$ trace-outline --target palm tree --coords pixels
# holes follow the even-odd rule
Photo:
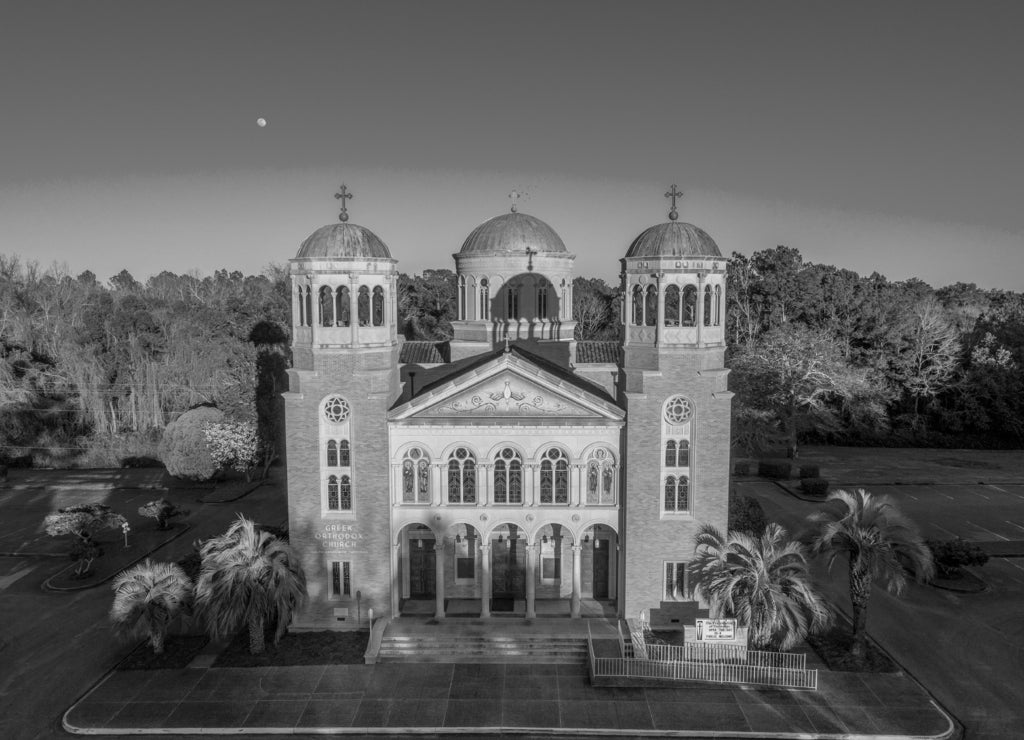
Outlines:
[[[163,653],[164,641],[168,627],[179,614],[189,612],[193,585],[179,565],[171,563],[156,563],[148,559],[117,575],[112,585],[115,595],[109,616],[116,631],[126,637],[147,636],[155,654]]]
[[[277,621],[275,644],[285,632],[292,611],[300,607],[306,600],[306,578],[298,558],[285,540],[259,527],[243,516],[239,517],[224,534],[206,541],[200,549],[202,565],[195,591],[197,612],[206,624],[212,638],[221,639],[235,633],[244,623],[248,628],[251,654],[264,652],[264,624],[272,619]]]
[[[861,659],[865,654],[867,608],[872,585],[876,579],[893,595],[901,595],[907,583],[907,571],[904,562],[912,569],[919,583],[930,579],[935,571],[931,552],[920,536],[916,527],[887,496],[874,496],[862,488],[850,493],[839,489],[831,493],[826,501],[835,504],[808,517],[817,529],[811,540],[812,553],[826,553],[829,570],[841,555],[847,555],[849,567],[849,583],[853,621],[853,644],[851,653]]]
[[[734,617],[749,629],[749,641],[753,648],[787,649],[810,633],[818,631],[831,623],[831,613],[825,602],[816,594],[811,585],[806,554],[802,545],[789,537],[785,529],[776,523],[769,523],[759,538],[736,530],[724,537],[714,526],[702,525],[695,538],[695,559],[690,568],[697,593],[712,606],[716,614]]]

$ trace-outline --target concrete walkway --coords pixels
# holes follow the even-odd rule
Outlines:
[[[944,738],[954,736],[954,725],[914,681],[902,674],[879,675],[821,672],[818,692],[697,685],[662,688],[592,688],[584,665],[474,664],[380,664],[255,668],[193,668],[152,671],[114,671],[65,713],[63,724],[69,732],[84,734],[206,733],[211,734],[331,733],[336,734],[432,734],[521,732],[533,728],[546,734],[651,735],[697,737],[889,737]]]

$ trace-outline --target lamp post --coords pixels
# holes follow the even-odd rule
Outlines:
[[[124,548],[129,549],[128,536],[131,528],[127,521],[122,523],[121,527],[124,537]]]

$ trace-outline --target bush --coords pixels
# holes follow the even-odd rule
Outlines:
[[[189,516],[190,510],[180,509],[165,498],[160,499],[148,502],[137,510],[139,515],[155,519],[158,529],[163,530],[167,529],[169,520],[176,517]]]
[[[817,477],[801,479],[801,490],[807,495],[824,497],[828,494],[829,488],[829,480]]]
[[[790,478],[792,465],[788,461],[776,460],[761,460],[758,464],[758,476],[774,479],[786,479]]]
[[[218,468],[208,448],[204,431],[207,424],[223,422],[224,413],[214,407],[199,407],[186,412],[166,427],[159,448],[160,458],[170,474],[179,477],[202,481],[208,480],[214,476]]]
[[[925,542],[931,550],[934,562],[940,574],[946,576],[957,576],[963,567],[985,565],[990,557],[977,545],[957,537],[955,539],[942,541],[936,540],[929,540]]]
[[[747,496],[730,496],[728,519],[728,530],[746,532],[756,537],[762,536],[767,524],[767,519],[759,501]]]
[[[801,479],[814,478],[820,477],[820,469],[818,465],[804,465],[799,468],[799,476]]]
[[[750,465],[748,461],[738,461],[734,466],[734,474],[738,476],[746,476],[750,474]]]

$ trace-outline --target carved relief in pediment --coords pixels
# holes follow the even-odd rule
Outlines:
[[[455,396],[425,411],[424,415],[435,416],[593,416],[593,412],[575,404],[565,398],[515,377],[504,376]]]

